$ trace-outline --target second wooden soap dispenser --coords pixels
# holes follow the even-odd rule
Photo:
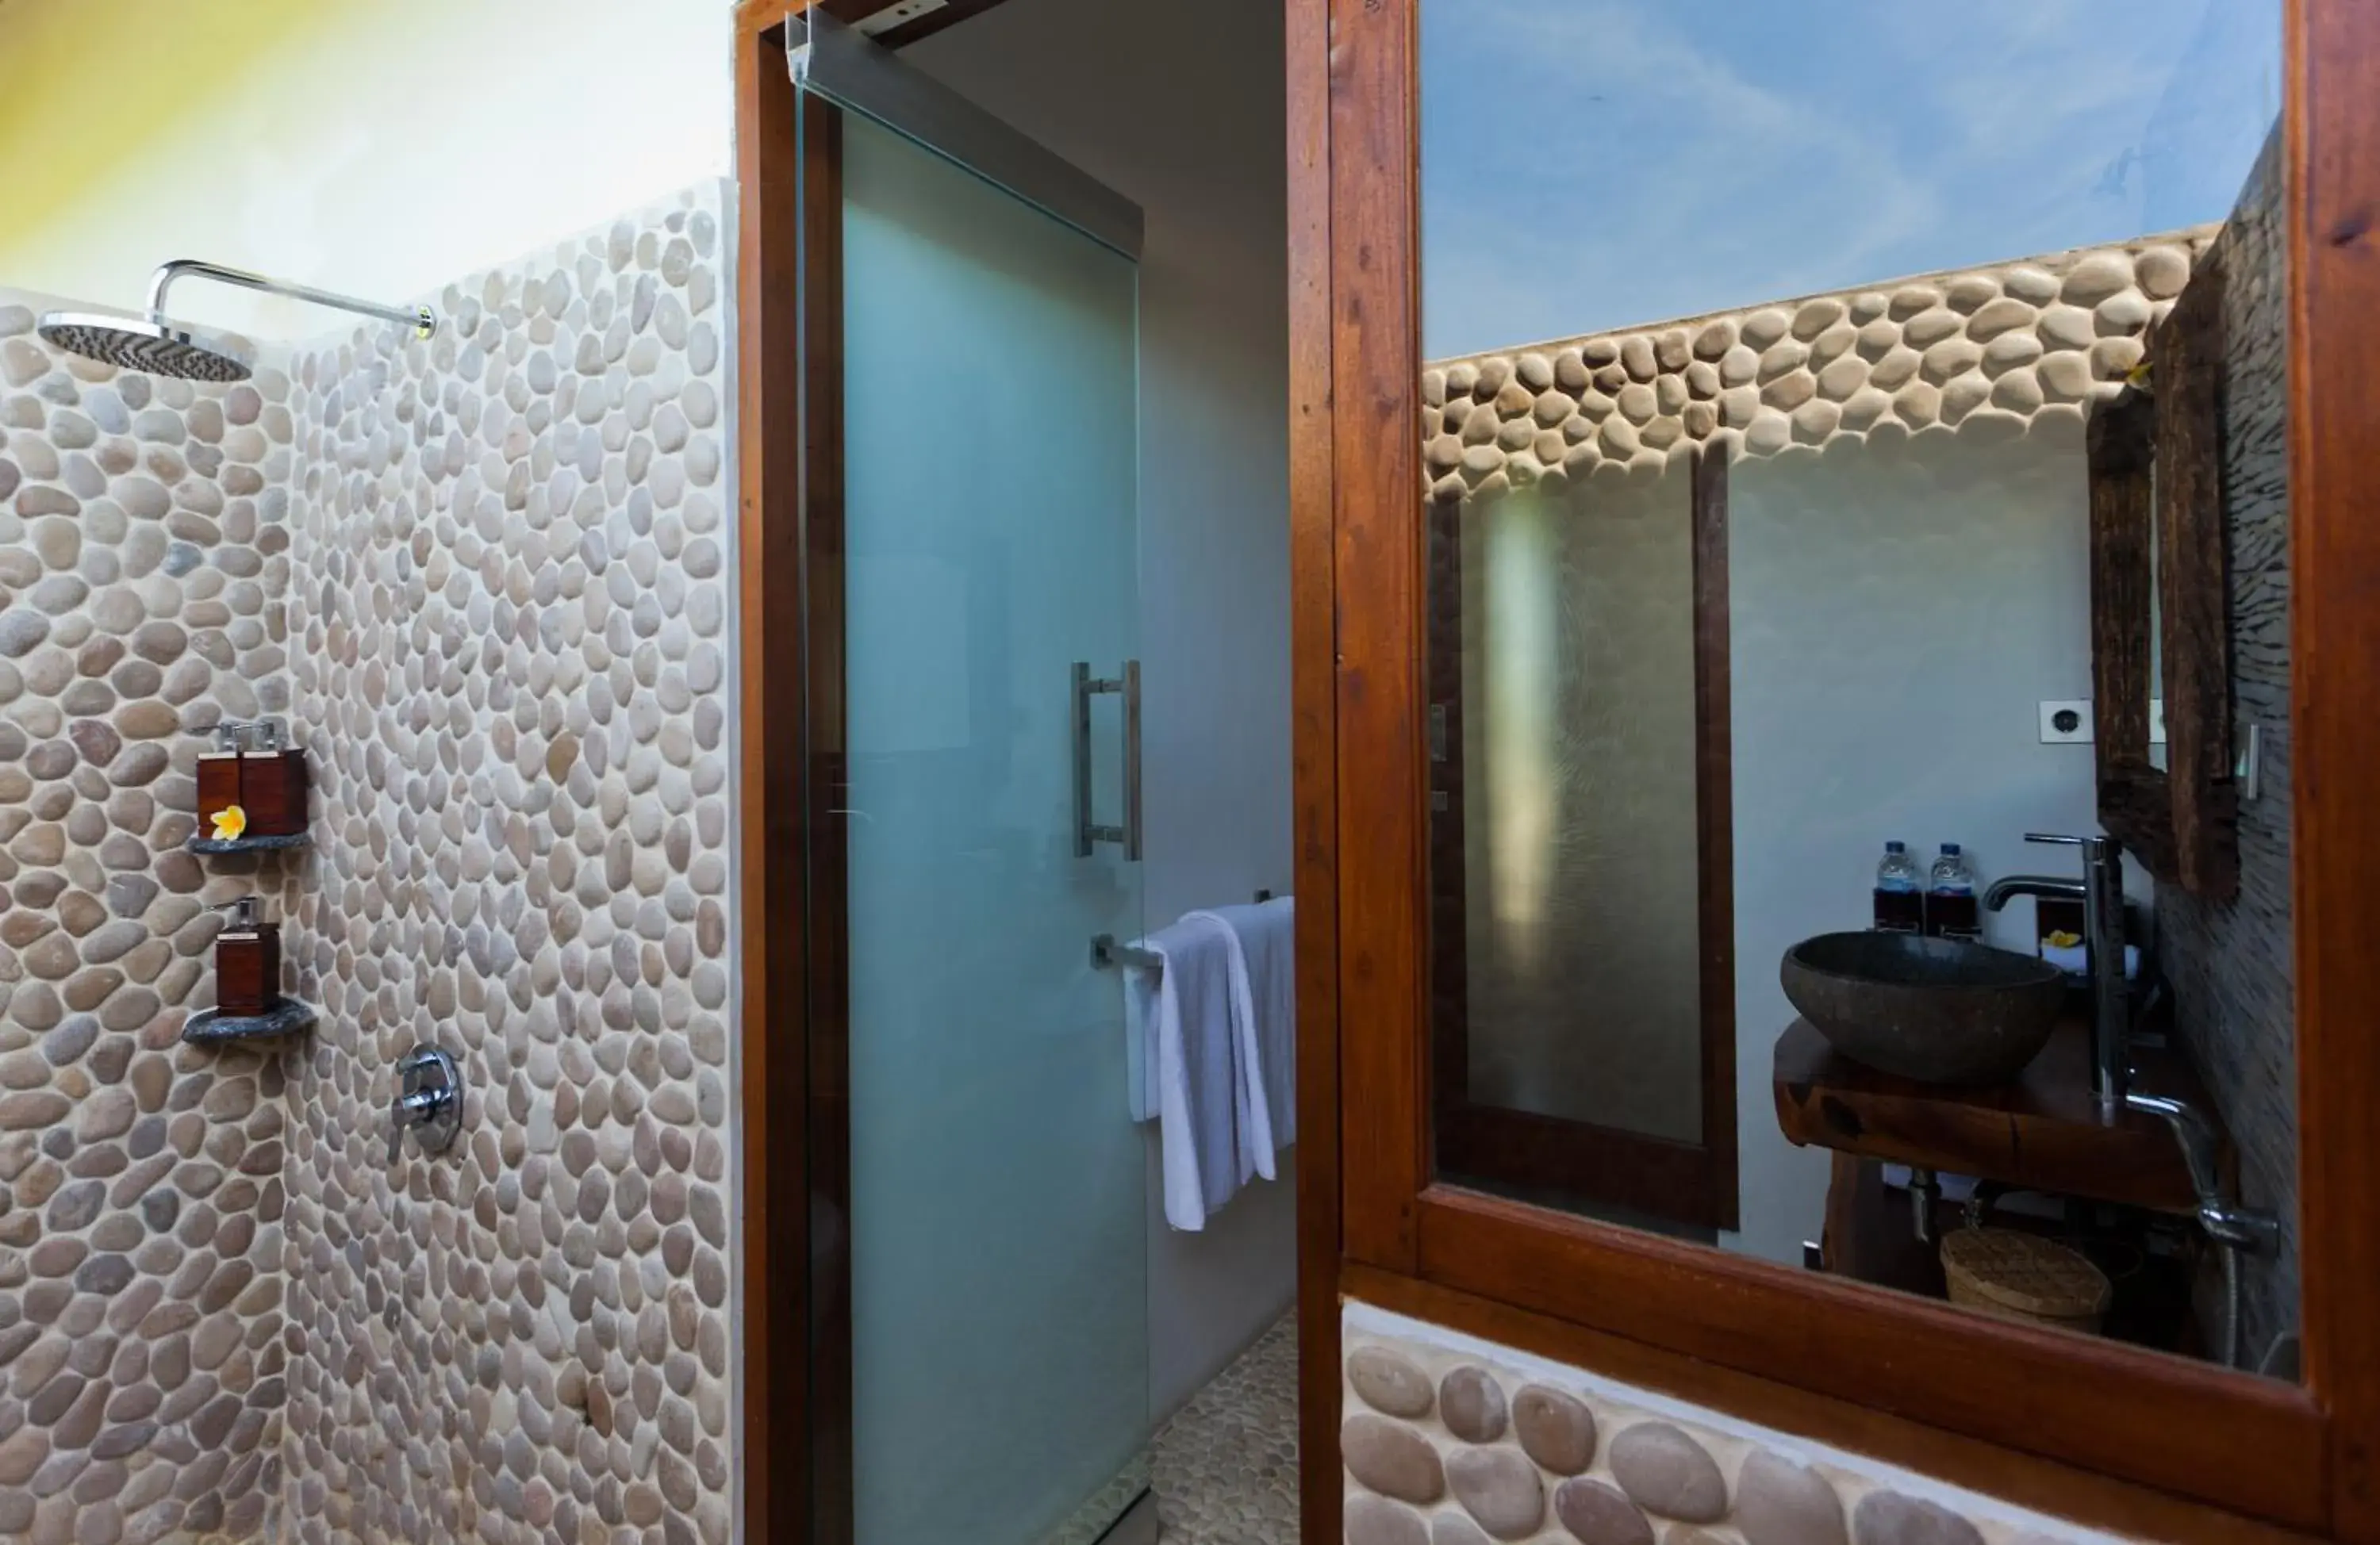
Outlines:
[[[280,1000],[281,957],[278,926],[264,920],[261,899],[253,895],[237,899],[225,909],[230,917],[215,940],[217,1009],[226,1017],[258,1017],[270,1013]]]

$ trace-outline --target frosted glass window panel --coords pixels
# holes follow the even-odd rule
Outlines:
[[[1691,478],[1682,465],[1606,477],[1563,500],[1515,496],[1468,510],[1463,525],[1465,902],[1470,1096],[1475,1102],[1693,1142],[1702,1129]]]
[[[1110,848],[1080,859],[1074,849],[1071,664],[1112,676],[1136,651],[1136,272],[1132,262],[888,129],[845,116],[844,217],[852,1290],[856,1520],[860,1545],[953,1539],[1032,1545],[1068,1523],[1100,1493],[1133,1467],[1148,1434],[1145,1141],[1130,1120],[1120,985],[1087,961],[1091,936],[1141,931],[1139,871]],[[1105,705],[1097,725],[1101,819],[1120,801],[1117,716]]]

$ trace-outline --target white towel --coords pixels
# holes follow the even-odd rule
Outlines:
[[[1276,1152],[1295,1142],[1295,994],[1293,898],[1281,898],[1257,904],[1225,907],[1190,913],[1188,917],[1212,918],[1232,932],[1231,964],[1235,1048],[1238,1067],[1243,1180],[1250,1175],[1277,1179]]]
[[[1232,1008],[1232,929],[1219,920],[1193,915],[1137,942],[1162,961],[1157,970],[1126,967],[1127,1027],[1141,1053],[1139,1076],[1133,1080],[1132,1103],[1135,1120],[1158,1119],[1167,1219],[1177,1229],[1199,1231],[1208,1216],[1226,1203],[1246,1177],[1242,1163],[1241,1106]]]

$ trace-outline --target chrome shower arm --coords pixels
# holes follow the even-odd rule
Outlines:
[[[160,266],[153,274],[147,309],[153,320],[164,320],[168,289],[178,279],[186,277],[204,279],[379,319],[414,329],[418,338],[430,338],[437,329],[437,315],[429,308],[386,307],[291,282],[279,280],[201,260],[173,260]]]

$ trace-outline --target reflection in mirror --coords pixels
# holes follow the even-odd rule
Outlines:
[[[2241,803],[2239,897],[2206,901],[2155,883],[2099,830],[2092,746],[2055,709],[2091,695],[2091,415],[2155,371],[2148,340],[2196,271],[2218,284],[2226,326],[2223,507],[2237,710],[2273,741],[2287,721],[2285,382],[2276,0],[2120,0],[2092,6],[1914,7],[1876,0],[1676,7],[1652,0],[1422,0],[1423,423],[1428,522],[1432,1111],[1441,1179],[2017,1319],[2290,1376],[2297,1310],[2287,778]],[[1573,104],[1564,133],[1515,136],[1518,103]]]

